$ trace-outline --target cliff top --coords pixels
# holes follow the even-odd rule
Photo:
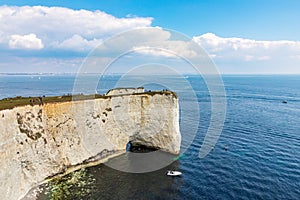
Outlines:
[[[109,96],[115,95],[130,94],[139,93],[143,93],[145,92],[144,87],[139,87],[137,88],[114,88],[109,90],[106,94],[107,95],[111,95]]]
[[[108,93],[103,95],[97,94],[86,95],[82,94],[77,94],[75,95],[69,94],[61,96],[53,96],[45,97],[47,96],[33,97],[25,97],[19,96],[12,98],[5,98],[1,100],[0,101],[0,110],[11,109],[15,107],[30,105],[35,106],[33,105],[38,105],[52,103],[66,102],[84,100],[98,99],[101,98],[105,99],[117,96],[132,95],[152,95],[152,96],[157,94],[164,95],[162,94],[169,95],[173,95],[176,99],[178,95],[174,92],[166,90],[162,90],[164,91],[145,91],[136,93],[112,94],[108,95]]]

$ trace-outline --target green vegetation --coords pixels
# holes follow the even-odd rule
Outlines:
[[[65,102],[81,100],[85,100],[99,98],[108,98],[107,96],[97,95],[99,94],[87,95],[80,94],[76,95],[72,95],[68,94],[70,95],[57,96],[47,97],[24,97],[18,96],[14,98],[7,98],[0,100],[0,110],[9,109],[16,107],[28,105],[39,105],[49,103]]]
[[[23,106],[28,105],[38,105],[50,103],[66,102],[84,100],[102,98],[104,99],[111,98],[111,96],[101,95],[97,94],[87,95],[79,94],[75,95],[67,94],[69,95],[57,96],[52,96],[48,97],[42,96],[44,97],[25,97],[19,96],[12,98],[5,98],[1,100],[0,101],[0,110],[11,109],[15,107]],[[149,91],[142,93],[134,93],[130,95],[141,95],[145,94],[150,95],[152,96],[158,94],[163,95],[173,95],[176,99],[178,95],[174,92],[165,90],[163,91]],[[116,95],[118,96],[122,96],[127,95],[129,94],[126,94],[122,95]]]
[[[162,94],[167,95],[172,95],[176,98],[178,98],[177,94],[175,92],[167,90],[163,90],[165,91],[149,91],[142,93],[135,93],[131,95],[135,95],[146,94],[153,96],[157,94],[164,95]]]
[[[45,186],[46,191],[45,193],[50,200],[75,199],[89,199],[89,198],[91,194],[96,188],[94,185],[95,181],[96,181],[90,173],[89,175],[86,168],[83,168],[79,170],[66,175],[62,177],[58,177],[48,182]]]

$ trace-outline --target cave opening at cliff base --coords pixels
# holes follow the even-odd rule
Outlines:
[[[151,147],[144,145],[131,141],[129,141],[126,145],[126,150],[127,152],[140,153],[146,153],[156,151],[160,149],[153,147]]]

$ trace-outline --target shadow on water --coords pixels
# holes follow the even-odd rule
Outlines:
[[[61,180],[54,183],[50,188],[48,183],[39,187],[43,188],[43,192],[39,194],[37,199],[41,200],[48,199],[112,199],[180,199],[184,198],[181,189],[183,187],[184,179],[183,177],[172,177],[166,176],[166,171],[171,169],[178,170],[180,166],[179,160],[173,161],[175,156],[164,152],[156,151],[152,158],[142,159],[143,155],[145,158],[145,153],[127,153],[109,160],[106,164],[101,164],[97,166],[91,167],[81,170],[80,174],[75,176],[82,176],[76,179],[72,174],[67,176],[63,181],[73,184],[61,184]],[[157,162],[168,163],[172,159],[172,163],[155,171],[144,173],[133,173],[123,172],[129,169],[133,170],[138,166],[138,168],[143,168],[145,167],[149,169]],[[122,171],[114,169],[110,166],[117,167],[115,166],[122,167]],[[61,189],[58,193],[53,195],[53,191],[57,193],[57,187],[61,187]]]

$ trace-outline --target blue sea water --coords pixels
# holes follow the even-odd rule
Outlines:
[[[181,125],[187,122],[191,124],[198,123],[197,133],[191,144],[178,160],[162,169],[153,172],[138,174],[121,172],[102,164],[88,169],[88,173],[95,177],[94,189],[88,199],[226,199],[300,199],[300,76],[268,76],[225,75],[223,79],[226,92],[227,107],[226,112],[226,118],[221,136],[213,150],[204,158],[199,158],[198,154],[209,125],[211,114],[210,96],[202,79],[195,76],[186,77],[192,86],[196,94],[200,109],[200,119],[187,118],[180,121],[180,129],[182,134],[188,134],[189,127]],[[19,96],[63,95],[73,91],[74,76],[70,75],[1,75],[0,80],[0,98]],[[98,86],[97,92],[101,93],[113,86],[118,76],[106,77],[106,85]],[[175,168],[183,173],[182,177],[175,178],[165,176],[166,169]],[[180,105],[188,104],[192,97],[185,95],[184,91],[178,92]],[[151,85],[149,89],[162,89],[157,86]],[[47,199],[47,195],[40,195],[38,199]],[[191,114],[195,108],[187,106]],[[227,145],[229,150],[224,150]],[[283,99],[288,103],[282,103]]]

